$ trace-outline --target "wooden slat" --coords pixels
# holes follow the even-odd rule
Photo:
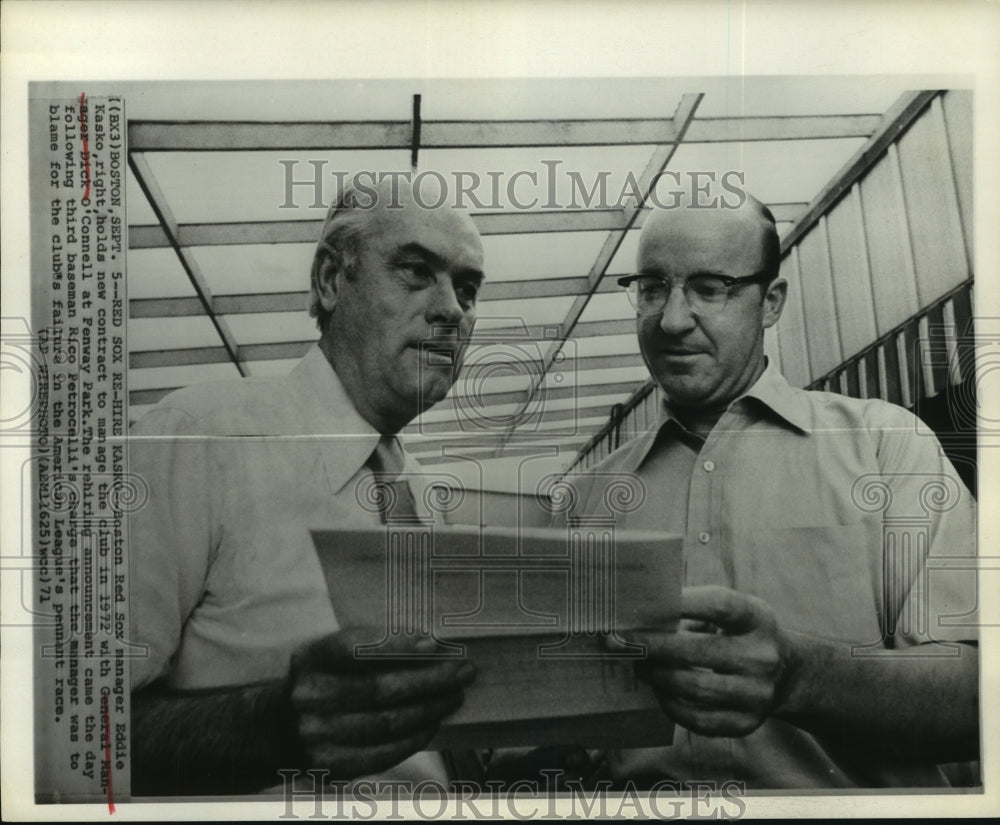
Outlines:
[[[946,126],[952,175],[957,190],[968,268],[972,271],[974,258],[973,251],[974,225],[973,200],[973,96],[972,90],[950,90],[942,95],[943,114]]]
[[[857,363],[852,363],[843,371],[841,380],[842,392],[846,395],[853,397],[858,398],[861,394]]]
[[[329,149],[411,149],[411,125],[409,121],[359,122],[324,123],[320,122],[175,122],[131,120],[128,127],[128,138],[130,149],[138,152],[282,150]]]
[[[323,220],[297,220],[293,221],[275,221],[204,223],[184,224],[179,227],[179,238],[182,246],[216,246],[258,244],[315,243],[319,238],[323,225]],[[625,222],[619,210],[567,210],[557,211],[514,211],[503,213],[479,213],[472,216],[481,235],[533,234],[537,233],[607,231],[621,226]],[[161,227],[155,226],[130,226],[129,249],[161,248],[170,244]]]
[[[785,140],[812,140],[819,139],[868,138],[879,129],[882,122],[882,115],[854,115],[788,116],[729,118],[698,118],[693,121],[685,137],[686,143],[741,142]]]
[[[129,390],[129,406],[139,406],[155,404],[168,394],[180,388],[178,387],[169,387],[165,388],[160,388],[140,390]]]
[[[534,234],[538,233],[611,231],[624,228],[628,217],[621,209],[581,210],[567,209],[556,211],[515,211],[499,213],[477,213],[472,216],[481,235]],[[323,220],[285,221],[229,222],[180,224],[177,230],[181,246],[209,246],[296,243],[315,243],[320,236]],[[163,248],[171,245],[161,226],[138,225],[129,227],[129,249]],[[768,205],[778,221],[792,221],[807,208],[805,203],[777,203]],[[632,227],[639,228],[650,210],[642,210]]]
[[[805,328],[811,342],[820,342],[820,346],[811,346],[808,353],[811,377],[819,376],[832,369],[843,360],[836,315],[834,311],[835,303],[826,228],[825,215],[808,234],[800,239],[798,246],[799,258],[799,280],[802,292]]]
[[[938,305],[933,307],[921,321],[919,330],[923,360],[925,395],[935,395],[945,389],[949,382],[948,367],[949,352],[944,317],[944,306]]]
[[[865,399],[871,397],[869,383],[868,361],[866,357],[862,357],[857,360],[855,368],[858,384],[858,398]]]
[[[954,307],[954,298],[945,302],[942,308],[943,338],[947,356],[947,383],[956,385],[962,382],[963,378],[962,368],[960,363],[958,346],[959,330],[956,321]]]
[[[844,357],[849,357],[859,352],[877,337],[874,309],[872,299],[872,286],[860,207],[859,187],[855,184],[850,191],[832,210],[827,217],[827,227],[837,323]]]
[[[586,278],[575,278],[542,278],[520,281],[486,282],[481,297],[486,310],[490,301],[573,296],[586,285]],[[306,311],[310,294],[306,291],[261,293],[214,296],[213,303],[217,314],[222,315]],[[201,301],[195,297],[133,299],[130,302],[130,318],[181,317],[200,315],[204,313]],[[610,282],[601,284],[597,292],[608,293],[621,291],[617,284]]]
[[[577,323],[574,329],[573,338],[593,336],[633,334],[637,331],[634,319],[586,322]],[[508,327],[476,331],[476,336],[510,336],[525,335],[530,340],[543,341],[552,337],[545,335],[546,326],[538,325],[531,325],[525,328]]]
[[[174,366],[187,366],[195,364],[223,363],[231,359],[226,349],[222,347],[202,347],[198,348],[185,348],[151,351],[133,351],[129,357],[130,369],[137,369]],[[244,345],[238,348],[239,355],[242,362],[264,361],[300,358],[315,344],[315,340],[283,342]]]
[[[571,398],[585,399],[605,395],[611,396],[618,395],[629,396],[641,386],[641,382],[632,381],[607,384],[587,385],[574,388],[559,388],[546,391],[546,397],[555,400]],[[475,408],[481,400],[488,405],[525,403],[526,391],[514,392],[486,393],[474,400],[464,396],[462,403],[469,403],[469,409]],[[129,406],[152,405],[179,387],[169,387],[129,391]],[[435,405],[434,410],[443,410],[454,409],[455,403],[453,398],[449,397]],[[589,408],[585,400],[578,406],[581,410]],[[545,413],[546,419],[550,413]]]
[[[213,306],[213,297],[199,266],[189,250],[180,245],[176,220],[163,193],[160,189],[149,165],[141,154],[129,151],[128,162],[139,185],[145,195],[181,265],[188,277],[205,311],[219,335],[228,358],[235,364],[240,375],[247,375],[247,370],[240,360],[235,339],[224,320],[218,317]]]
[[[432,438],[405,438],[407,453],[416,457],[440,456],[444,448],[456,455],[480,456],[493,454],[498,448],[499,438],[485,434],[471,435],[467,434],[445,434]],[[511,445],[532,446],[532,453],[537,454],[540,449],[549,444],[582,444],[589,438],[591,431],[573,434],[553,434],[547,435],[543,432],[526,433],[521,429],[509,443]]]
[[[948,146],[940,100],[936,98],[926,113],[914,121],[910,128],[898,141],[898,154],[909,227],[919,306],[925,307],[969,277],[968,267],[957,194],[949,158]]]
[[[542,418],[543,422],[557,422],[557,428],[561,430],[565,429],[572,430],[577,426],[573,422],[594,418],[606,419],[610,415],[611,405],[603,402],[596,405],[588,404],[588,398],[581,398],[578,405],[571,409],[551,410],[546,410]],[[432,434],[462,432],[464,431],[452,417],[448,420],[421,421],[411,424],[402,433],[425,433]]]
[[[412,121],[352,122],[177,122],[133,120],[129,122],[128,143],[136,151],[238,151],[382,149],[403,149],[412,152],[414,130]],[[680,139],[674,119],[611,119],[515,121],[420,121],[420,146],[426,149],[537,146],[587,146],[657,144]],[[877,115],[827,115],[776,117],[708,118],[695,121],[688,141],[700,143],[870,137],[882,119]]]
[[[133,319],[138,318],[184,317],[200,315],[204,313],[203,303],[197,297],[177,297],[175,298],[140,299],[129,299],[129,317]]]
[[[902,406],[909,408],[923,395],[919,364],[919,357],[918,338],[916,332],[916,324],[908,324],[896,335],[897,349],[899,356],[899,363],[902,398],[901,402]]]
[[[782,251],[786,250],[798,242],[845,192],[873,166],[878,162],[886,150],[920,114],[937,92],[933,91],[921,91],[904,93],[883,117],[881,125],[859,150],[831,180],[811,203],[809,209],[799,220],[794,227],[782,240]]]
[[[902,192],[893,155],[885,161],[872,168],[860,186],[877,330],[880,337],[918,311],[918,307]]]
[[[865,383],[864,398],[880,398],[878,355],[877,351],[874,347],[866,353],[862,358]]]
[[[422,456],[416,458],[417,463],[423,466],[431,466],[459,462],[466,462],[471,458],[480,458],[484,459],[495,457],[495,450],[487,449],[478,451],[469,450],[461,456],[452,455],[438,456]],[[503,455],[512,457],[517,456],[537,456],[539,448],[537,445],[512,445],[505,449]],[[578,452],[584,440],[560,442],[558,445],[561,453],[571,455]]]
[[[879,397],[892,403],[900,404],[902,399],[898,357],[895,341],[889,340],[877,348],[877,358],[879,381]]]
[[[642,381],[625,381],[613,383],[586,385],[565,388],[559,387],[546,389],[544,397],[554,400],[561,400],[606,395],[628,395],[641,386]],[[475,397],[467,396],[460,396],[461,400],[457,403],[465,404],[471,410],[483,404],[527,404],[527,391],[513,391],[509,392],[483,393]],[[434,409],[454,409],[456,402],[455,396],[449,396],[437,404]]]
[[[683,96],[671,120],[672,135],[662,134],[656,142],[662,144],[654,152],[639,179],[639,189],[642,194],[642,201],[622,209],[627,218],[624,229],[614,231],[609,234],[588,274],[589,289],[576,298],[562,323],[560,336],[563,340],[573,334],[614,334],[610,333],[586,333],[577,328],[584,325],[579,320],[592,296],[596,291],[609,265],[629,230],[641,213],[646,199],[657,179],[667,167],[679,144],[683,139],[703,96],[699,93]],[[563,341],[557,341],[550,346],[545,356],[545,371],[546,373],[559,355]],[[532,386],[532,395],[538,390],[544,379],[544,373]],[[508,438],[513,431],[513,425],[508,431]],[[597,324],[604,324],[609,322],[591,322]],[[634,322],[628,321],[629,326],[634,326]]]

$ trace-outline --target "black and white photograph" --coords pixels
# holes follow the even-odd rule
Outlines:
[[[292,45],[290,24],[259,63],[226,70],[209,32],[192,37],[193,68],[141,58],[64,55],[50,66],[7,55],[3,156],[24,178],[4,187],[3,421],[3,747],[5,819],[550,818],[837,816],[846,807],[879,815],[983,816],[989,809],[996,559],[990,549],[995,273],[997,55],[887,54],[851,64],[828,42],[826,61],[796,53],[779,71],[755,50],[799,36],[780,17],[802,21],[795,4],[678,6],[678,19],[726,59],[659,59],[651,27],[603,32],[616,55],[641,34],[635,60],[588,62],[568,37],[601,17],[579,4],[553,3],[533,13],[507,3],[472,23],[474,4],[438,3],[408,18],[432,51],[482,37],[484,56],[500,55],[504,29],[535,32],[506,47],[524,56],[484,62],[395,60],[371,38],[368,63],[347,60],[367,17],[355,4],[327,45],[350,44],[330,69],[296,41],[302,71],[283,71],[277,44]],[[550,66],[529,49],[571,8],[582,18],[549,39],[568,57]],[[954,27],[936,32],[948,46],[977,16],[957,3]],[[331,8],[303,4],[301,26],[332,22]],[[933,42],[939,13],[914,23],[914,42]],[[638,2],[626,7],[663,27],[666,11]],[[217,25],[233,3],[190,16]],[[382,45],[408,40],[396,20]],[[59,4],[13,3],[55,16]],[[128,29],[115,10],[103,35]]]

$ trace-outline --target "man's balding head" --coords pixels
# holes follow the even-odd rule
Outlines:
[[[644,223],[639,244],[637,271],[645,283],[670,285],[664,307],[654,314],[644,314],[637,318],[639,344],[648,369],[674,406],[700,414],[721,409],[751,387],[764,369],[763,331],[776,322],[782,310],[787,284],[778,276],[780,246],[772,214],[762,203],[748,195],[740,208],[702,208],[689,201],[674,208],[654,211]],[[701,285],[709,279],[722,286],[722,301],[695,301],[699,311],[693,311],[686,297],[694,278]]]
[[[780,265],[780,243],[773,215],[767,206],[747,192],[745,199],[738,208],[696,206],[690,195],[681,200],[675,208],[653,210],[644,224],[640,239],[640,260],[644,246],[670,244],[676,242],[687,244],[694,238],[703,238],[706,248],[726,258],[753,260],[751,272],[768,272],[770,281],[778,277]]]

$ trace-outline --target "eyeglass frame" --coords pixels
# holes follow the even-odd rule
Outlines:
[[[683,280],[681,287],[685,302],[692,313],[703,316],[721,313],[732,295],[732,290],[740,286],[751,283],[768,283],[777,277],[767,270],[761,270],[752,275],[736,277],[714,273],[698,273]],[[639,317],[651,317],[662,313],[666,307],[675,286],[677,282],[665,276],[642,273],[635,273],[617,278],[618,285],[624,288],[629,300]],[[708,313],[696,309],[692,306],[687,293],[688,281],[699,276],[714,278],[723,281],[726,292],[726,298],[714,312]],[[656,278],[670,287],[663,305],[658,311],[641,314],[632,297],[628,287],[642,278]]]

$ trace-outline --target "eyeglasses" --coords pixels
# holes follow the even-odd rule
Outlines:
[[[762,271],[748,276],[739,277],[705,274],[694,275],[684,280],[681,285],[686,302],[693,313],[700,315],[714,315],[722,311],[733,291],[744,284],[771,281],[771,272]],[[672,279],[655,275],[634,274],[619,278],[617,283],[625,289],[631,304],[639,316],[657,315],[663,311],[676,284]]]

